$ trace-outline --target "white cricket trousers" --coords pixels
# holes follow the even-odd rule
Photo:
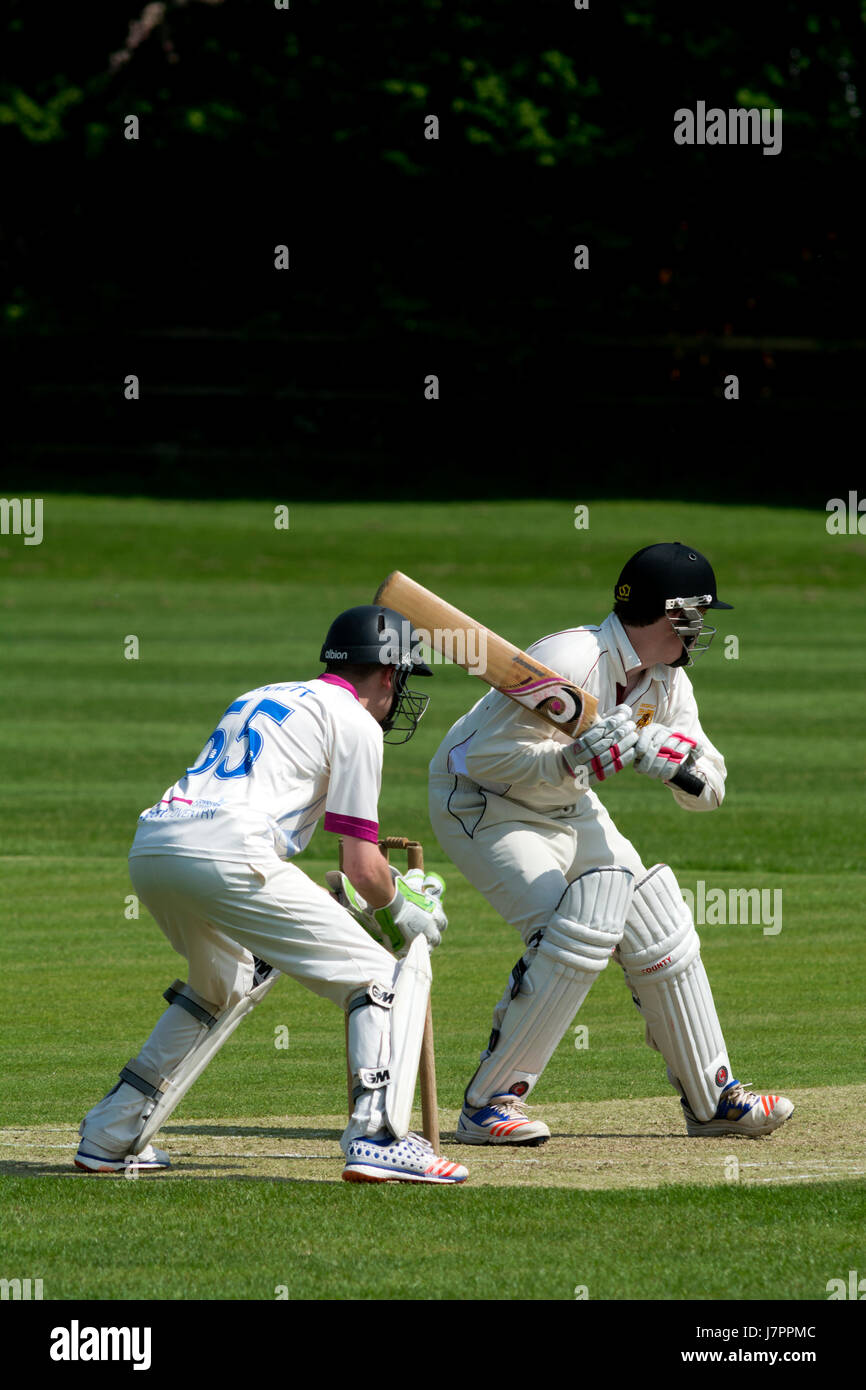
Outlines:
[[[232,1006],[250,991],[255,955],[344,1009],[350,996],[374,981],[388,985],[394,975],[395,961],[329,894],[294,864],[277,859],[240,863],[168,854],[130,857],[130,875],[134,889],[177,952],[189,962],[189,986],[221,1009]]]
[[[218,1012],[232,1008],[253,988],[254,955],[344,1009],[352,995],[374,982],[390,989],[399,962],[296,865],[279,860],[239,863],[167,854],[130,857],[130,875],[134,889],[175,949],[188,963],[188,984]],[[127,1082],[122,1082],[86,1114],[81,1135],[110,1154],[123,1155],[139,1134],[147,1098]],[[138,1062],[159,1076],[169,1077],[186,1055],[201,1026],[181,1009],[164,1012],[138,1056]]]
[[[634,846],[617,828],[601,801],[592,791],[585,793],[568,814],[552,815],[533,811],[507,798],[480,789],[471,779],[459,775],[432,773],[429,786],[429,811],[433,830],[442,849],[501,916],[518,930],[525,944],[548,925],[568,884],[590,868],[616,865],[632,871],[636,882],[647,873]]]

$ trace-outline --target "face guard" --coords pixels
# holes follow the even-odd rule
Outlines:
[[[674,630],[682,642],[684,649],[682,654],[678,660],[670,664],[676,667],[694,665],[693,659],[707,650],[717,629],[704,624],[704,615],[700,610],[709,606],[713,600],[711,593],[684,598],[669,599],[665,601],[665,612]],[[701,637],[707,639],[702,643],[698,642]]]
[[[412,669],[411,665],[395,666],[394,685],[394,700],[388,715],[381,725],[384,737],[383,742],[391,744],[402,744],[409,741],[416,731],[417,726],[429,703],[429,696],[408,689],[406,684]]]

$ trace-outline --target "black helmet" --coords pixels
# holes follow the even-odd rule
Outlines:
[[[701,609],[731,609],[732,605],[718,600],[715,576],[709,561],[699,552],[678,542],[646,546],[628,560],[615,585],[614,596],[625,622],[632,618],[640,626],[666,614],[683,642],[683,654],[671,665],[693,665],[692,658],[708,648],[717,629],[703,625]],[[701,636],[707,640],[699,645]]]
[[[405,616],[395,610],[379,605],[363,605],[345,611],[337,616],[330,626],[320,653],[320,660],[331,666],[381,664],[395,668],[393,705],[382,724],[386,743],[403,743],[411,738],[429,702],[429,697],[407,689],[409,675],[432,676],[433,672],[422,660],[419,649],[419,636]],[[387,737],[392,733],[403,737]]]
[[[620,575],[615,588],[615,600],[628,605],[628,610],[644,621],[661,616],[665,611],[666,601],[707,596],[711,600],[699,606],[726,610],[733,606],[718,600],[715,576],[708,560],[697,551],[678,542],[651,545],[639,551],[628,560]]]
[[[381,664],[405,667],[417,675],[432,676],[432,671],[420,658],[418,636],[405,616],[395,610],[379,605],[362,605],[345,611],[335,618],[328,631],[319,658],[326,662],[346,662],[352,664]]]

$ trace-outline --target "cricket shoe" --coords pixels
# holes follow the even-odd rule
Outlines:
[[[785,1097],[775,1094],[761,1094],[747,1090],[743,1083],[733,1079],[723,1090],[715,1117],[707,1122],[698,1121],[684,1098],[682,1102],[688,1135],[692,1137],[707,1137],[731,1135],[755,1138],[770,1134],[788,1119],[794,1110],[793,1103]]]
[[[161,1172],[171,1167],[168,1153],[148,1145],[138,1154],[129,1154],[121,1158],[107,1156],[89,1151],[86,1144],[83,1140],[73,1161],[76,1167],[90,1174],[117,1174],[137,1176],[141,1173],[152,1173]]]
[[[357,1138],[350,1143],[347,1150],[347,1161],[341,1178],[351,1182],[391,1182],[396,1181],[435,1184],[451,1184],[463,1182],[468,1176],[468,1170],[463,1166],[436,1155],[430,1142],[411,1131],[403,1140],[397,1140],[390,1136],[382,1140]]]
[[[550,1130],[543,1122],[530,1120],[526,1114],[524,1102],[512,1094],[494,1095],[485,1106],[475,1109],[464,1104],[458,1122],[456,1136],[458,1141],[468,1144],[514,1145],[537,1146],[546,1142],[550,1137]]]

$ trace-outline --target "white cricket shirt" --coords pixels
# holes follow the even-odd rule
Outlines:
[[[267,685],[244,694],[230,705],[195,762],[164,794],[158,803],[141,814],[130,857],[168,852],[243,862],[276,852],[281,859],[291,859],[306,847],[322,814],[326,831],[377,842],[383,750],[382,728],[359,701],[355,689],[340,676],[323,675],[309,681]]]
[[[695,740],[705,749],[695,766],[707,781],[701,796],[692,796],[671,785],[670,789],[680,805],[689,810],[711,810],[722,803],[726,773],[724,759],[702,730],[692,685],[684,669],[657,664],[644,671],[625,701],[622,695],[630,673],[641,664],[619,620],[612,612],[602,624],[565,630],[543,638],[527,649],[539,661],[597,697],[600,715],[623,703],[629,703],[639,729],[654,721]],[[469,777],[483,789],[509,798],[540,812],[562,810],[590,792],[576,783],[562,756],[562,747],[574,741],[504,695],[492,689],[451,728],[430,763],[430,773],[455,773]]]

